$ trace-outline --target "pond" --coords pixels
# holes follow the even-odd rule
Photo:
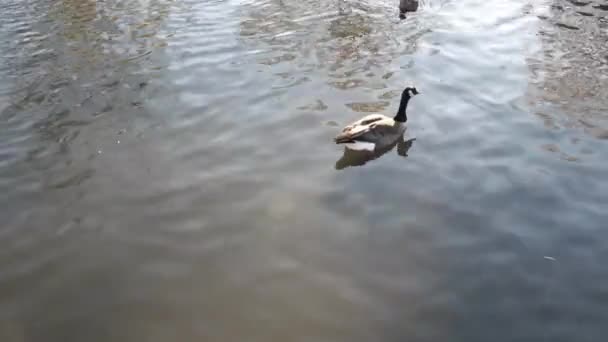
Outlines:
[[[399,20],[397,0],[55,0],[4,0],[0,6],[0,339],[7,342],[44,341],[467,341],[602,341],[606,334],[608,274],[605,268],[608,189],[606,12],[598,1],[578,7],[570,1],[488,0],[422,0],[418,11]],[[352,157],[332,141],[342,126],[374,111],[391,115],[397,110],[401,90],[414,84],[421,93],[410,101],[408,127],[403,142],[373,158]]]

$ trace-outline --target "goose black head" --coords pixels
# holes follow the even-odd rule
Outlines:
[[[411,98],[412,97],[419,94],[419,91],[414,87],[407,87],[403,90],[400,103],[398,111],[394,119],[395,121],[402,122],[406,122],[407,120],[407,116],[406,111],[408,103]]]
[[[414,87],[406,87],[403,92],[402,96],[406,96],[406,95],[411,98],[412,97],[419,94],[418,90]]]

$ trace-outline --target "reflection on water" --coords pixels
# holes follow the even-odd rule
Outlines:
[[[543,341],[602,340],[606,313],[602,300],[608,279],[603,262],[608,187],[603,116],[605,110],[602,7],[598,1],[579,6],[539,1],[421,0],[419,10],[403,22],[396,16],[398,3],[392,0],[364,1],[270,0],[224,1],[116,0],[94,1],[7,0],[0,2],[0,337],[0,341],[267,341],[271,340],[376,341]],[[421,86],[427,94],[412,104],[407,129],[418,140],[404,138],[374,153],[345,151],[331,141],[342,125],[368,112],[395,112],[400,91],[407,82]]]
[[[407,157],[409,149],[411,148],[415,138],[405,141],[402,134],[394,143],[384,146],[382,146],[371,151],[365,150],[358,150],[350,149],[346,147],[342,156],[336,163],[335,167],[338,171],[348,167],[359,166],[365,165],[368,162],[379,158],[388,152],[393,150],[397,145],[397,154],[402,157]]]
[[[605,113],[608,109],[608,105],[603,99],[608,98],[608,77],[603,76],[608,70],[608,60],[605,47],[608,42],[608,36],[604,33],[608,26],[608,21],[605,17],[606,9],[602,10],[602,1],[570,1],[562,0],[554,3],[538,17],[543,21],[540,33],[542,40],[542,56],[531,58],[530,63],[534,75],[533,82],[538,84],[538,92],[533,94],[538,113],[546,124],[554,129],[562,126],[580,128],[598,139],[608,139],[608,118]]]

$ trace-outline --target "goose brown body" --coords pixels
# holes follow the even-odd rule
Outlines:
[[[392,118],[379,114],[370,114],[348,125],[336,136],[335,140],[338,144],[342,143],[367,142],[383,145],[384,144],[389,144],[405,131],[406,127],[404,123],[396,121]]]

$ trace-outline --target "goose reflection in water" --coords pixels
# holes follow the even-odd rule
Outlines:
[[[390,144],[370,150],[358,150],[345,147],[343,155],[337,162],[335,166],[336,170],[342,170],[348,167],[362,166],[371,161],[379,158],[392,150],[397,146],[397,155],[407,158],[409,149],[413,146],[413,142],[417,139],[413,138],[405,141],[403,134],[396,141]]]

